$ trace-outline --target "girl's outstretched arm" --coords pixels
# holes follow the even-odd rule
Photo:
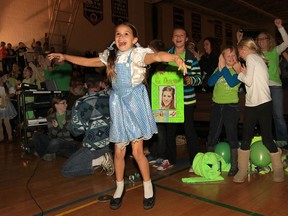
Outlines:
[[[145,64],[149,65],[150,64],[156,62],[175,62],[178,66],[178,70],[184,69],[183,70],[183,75],[185,75],[187,74],[187,70],[185,62],[178,56],[174,54],[172,54],[165,52],[158,52],[156,53],[146,54],[144,60]]]
[[[89,67],[100,67],[105,66],[101,61],[99,57],[89,58],[82,57],[78,56],[74,56],[65,54],[57,53],[52,53],[48,55],[48,58],[50,61],[55,58],[56,59],[60,62],[61,62],[65,60],[70,62],[74,64]]]

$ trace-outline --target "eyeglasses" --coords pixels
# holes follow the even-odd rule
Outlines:
[[[262,41],[270,39],[267,37],[263,37],[265,38],[259,38],[255,39],[258,41]]]

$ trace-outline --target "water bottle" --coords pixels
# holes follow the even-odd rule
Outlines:
[[[136,172],[130,175],[129,176],[129,181],[134,182],[140,179],[140,173]]]

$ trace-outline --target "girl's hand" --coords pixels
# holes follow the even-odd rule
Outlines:
[[[58,127],[58,124],[57,120],[53,119],[55,120],[52,120],[52,124],[54,128]]]
[[[243,36],[243,32],[240,31],[240,29],[236,32],[237,44],[242,40]]]
[[[65,60],[65,58],[63,54],[59,53],[52,53],[48,55],[48,60],[50,61],[54,59],[55,57],[59,63],[60,62],[61,62]]]
[[[185,84],[188,85],[192,85],[193,83],[192,78],[188,76],[185,76],[184,79]]]
[[[184,69],[183,70],[183,75],[184,77],[187,73],[187,70],[185,62],[183,61],[181,57],[177,56],[176,57],[175,62],[178,66],[178,70]]]
[[[276,19],[275,18],[274,23],[277,27],[278,28],[282,27],[283,25],[282,24],[282,20],[280,19]]]
[[[198,52],[194,51],[193,53],[197,60],[200,61],[201,57],[201,55],[199,51]]]
[[[241,64],[242,63],[238,62],[233,65],[233,69],[235,70],[237,74],[241,73]]]
[[[221,73],[222,69],[226,66],[225,60],[223,54],[221,54],[219,55],[218,68]]]
[[[246,75],[247,71],[247,68],[246,67],[241,65],[241,72]]]

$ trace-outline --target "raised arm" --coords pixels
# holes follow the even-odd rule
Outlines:
[[[279,45],[276,47],[278,53],[281,54],[288,46],[288,35],[285,29],[282,24],[282,20],[280,19],[276,19],[275,18],[274,23],[278,29],[279,33],[280,33],[283,40],[283,42]]]
[[[165,52],[158,52],[156,53],[146,54],[144,60],[145,64],[149,65],[150,64],[156,62],[175,62],[178,66],[178,70],[179,70],[183,69],[183,75],[186,75],[187,71],[186,65],[184,61],[179,56]]]
[[[238,31],[236,33],[237,44],[239,44],[239,43],[243,38],[243,31],[240,29],[238,29]]]
[[[41,74],[41,70],[40,72],[37,67],[31,62],[30,61],[29,65],[32,69],[33,73],[33,75],[31,79],[34,80],[31,82],[35,82],[35,80],[39,80],[40,82],[45,81],[44,73]]]
[[[53,53],[48,55],[48,58],[50,61],[55,58],[59,61],[61,62],[65,60],[70,62],[74,64],[89,67],[100,67],[105,66],[101,61],[99,57],[89,58],[82,57],[78,56],[74,56],[66,54],[57,53]]]

